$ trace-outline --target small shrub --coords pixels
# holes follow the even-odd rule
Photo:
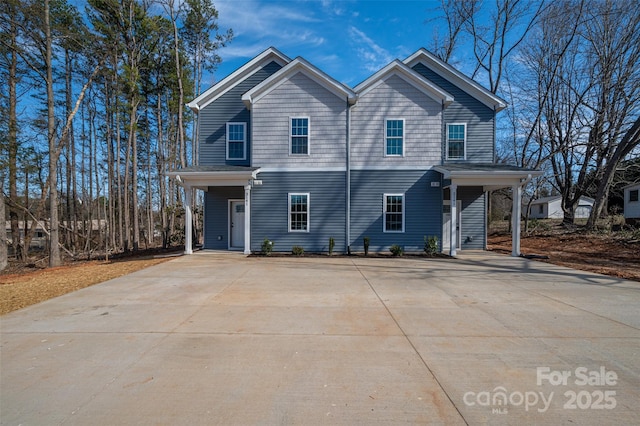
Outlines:
[[[403,255],[403,251],[404,251],[402,247],[396,244],[390,246],[389,250],[393,255],[398,257]]]
[[[297,245],[292,247],[292,254],[296,255],[297,256],[302,256],[304,253],[304,248],[301,246],[297,246]]]
[[[436,255],[438,250],[438,237],[434,235],[428,237],[424,236],[424,250],[427,255],[432,257]]]
[[[334,248],[335,244],[335,241],[333,237],[330,237],[329,240],[329,255],[332,255],[333,253]]]
[[[268,256],[272,253],[274,244],[275,243],[267,238],[265,238],[261,246],[261,252],[263,255]]]
[[[366,257],[368,255],[370,240],[370,238],[365,236],[363,239],[364,247],[364,251]]]

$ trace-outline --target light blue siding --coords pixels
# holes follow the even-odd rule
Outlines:
[[[454,96],[455,101],[445,109],[443,115],[443,123],[467,123],[467,134],[466,161],[478,163],[494,163],[494,126],[495,112],[491,109],[458,87],[426,67],[420,63],[412,67],[415,71]],[[445,144],[443,136],[442,159],[446,159]]]
[[[241,187],[209,187],[208,191],[204,193],[205,202],[204,209],[204,249],[210,249],[227,250],[229,242],[228,239],[229,210],[228,199],[244,199],[244,189]],[[217,239],[220,235],[221,239]]]
[[[250,76],[200,111],[198,120],[199,130],[199,165],[232,165],[249,166],[251,158],[251,126],[250,113],[246,108],[241,98],[243,94],[267,78],[282,67],[275,62],[271,62],[257,72]],[[245,160],[226,160],[226,122],[247,122],[247,155]]]
[[[351,173],[351,244],[352,250],[358,252],[364,250],[363,237],[370,237],[370,252],[382,251],[386,253],[391,245],[396,244],[404,247],[406,252],[423,252],[425,236],[436,235],[441,241],[442,227],[442,190],[440,186],[432,187],[431,182],[441,183],[441,175],[434,171],[372,171],[358,170]],[[405,193],[405,233],[383,233],[383,197],[384,193]]]
[[[345,239],[346,229],[345,213],[346,209],[346,181],[344,172],[315,171],[317,172],[261,172],[258,177],[264,184],[252,188],[251,195],[251,250],[258,253],[262,242],[266,237],[275,242],[274,251],[290,252],[294,245],[302,246],[306,252],[328,252],[329,237],[334,237],[335,243],[334,251],[338,253],[346,251]],[[309,193],[309,232],[288,232],[288,193]]]

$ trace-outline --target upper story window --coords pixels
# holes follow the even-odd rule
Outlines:
[[[385,156],[403,156],[404,126],[404,119],[386,119],[385,149]]]
[[[404,232],[404,194],[383,194],[383,232]]]
[[[639,201],[639,192],[640,190],[634,189],[636,190],[630,190],[629,193],[629,202],[635,202]]]
[[[230,122],[226,124],[226,141],[227,145],[226,156],[226,160],[242,160],[246,159],[246,123],[238,123]]]
[[[466,159],[466,123],[453,123],[447,125],[447,133],[446,137],[447,143],[447,159],[452,160]]]
[[[289,218],[288,222],[289,226],[289,232],[309,232],[309,193],[289,193]]]
[[[309,155],[309,117],[292,117],[290,123],[290,154],[295,155]]]

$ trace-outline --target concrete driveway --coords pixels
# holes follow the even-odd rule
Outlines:
[[[459,424],[634,424],[640,416],[640,284],[527,260],[486,253],[464,253],[457,259],[384,258],[249,258],[233,253],[200,252],[5,315],[1,319],[0,421],[3,425],[182,424]]]

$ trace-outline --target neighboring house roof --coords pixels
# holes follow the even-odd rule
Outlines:
[[[339,97],[347,98],[350,104],[355,103],[357,96],[353,90],[328,75],[301,57],[297,57],[278,71],[250,90],[241,97],[248,109],[256,102],[293,76],[299,72],[303,74]]]
[[[266,65],[274,61],[283,67],[292,60],[273,47],[270,47],[238,69],[204,92],[192,101],[186,104],[190,108],[196,113],[243,81]]]
[[[562,200],[560,195],[556,195],[554,196],[550,196],[537,199],[533,201],[532,201],[531,205],[544,204],[550,203],[558,200]],[[593,204],[595,200],[592,198],[586,196],[582,196],[581,198],[580,196],[580,202],[581,201]]]
[[[636,182],[638,183],[632,183],[628,185],[627,185],[622,188],[623,190],[626,189],[638,186],[639,188],[640,186],[640,182]]]
[[[453,96],[429,81],[398,60],[395,60],[361,83],[354,89],[358,96],[363,96],[369,91],[373,89],[392,76],[398,76],[408,83],[428,96],[446,106],[450,104],[454,100]]]
[[[441,60],[425,49],[421,48],[412,55],[405,59],[404,63],[411,68],[418,63],[422,63],[434,72],[458,86],[463,90],[471,95],[487,106],[495,110],[496,112],[506,108],[507,104],[505,101],[482,86]]]

